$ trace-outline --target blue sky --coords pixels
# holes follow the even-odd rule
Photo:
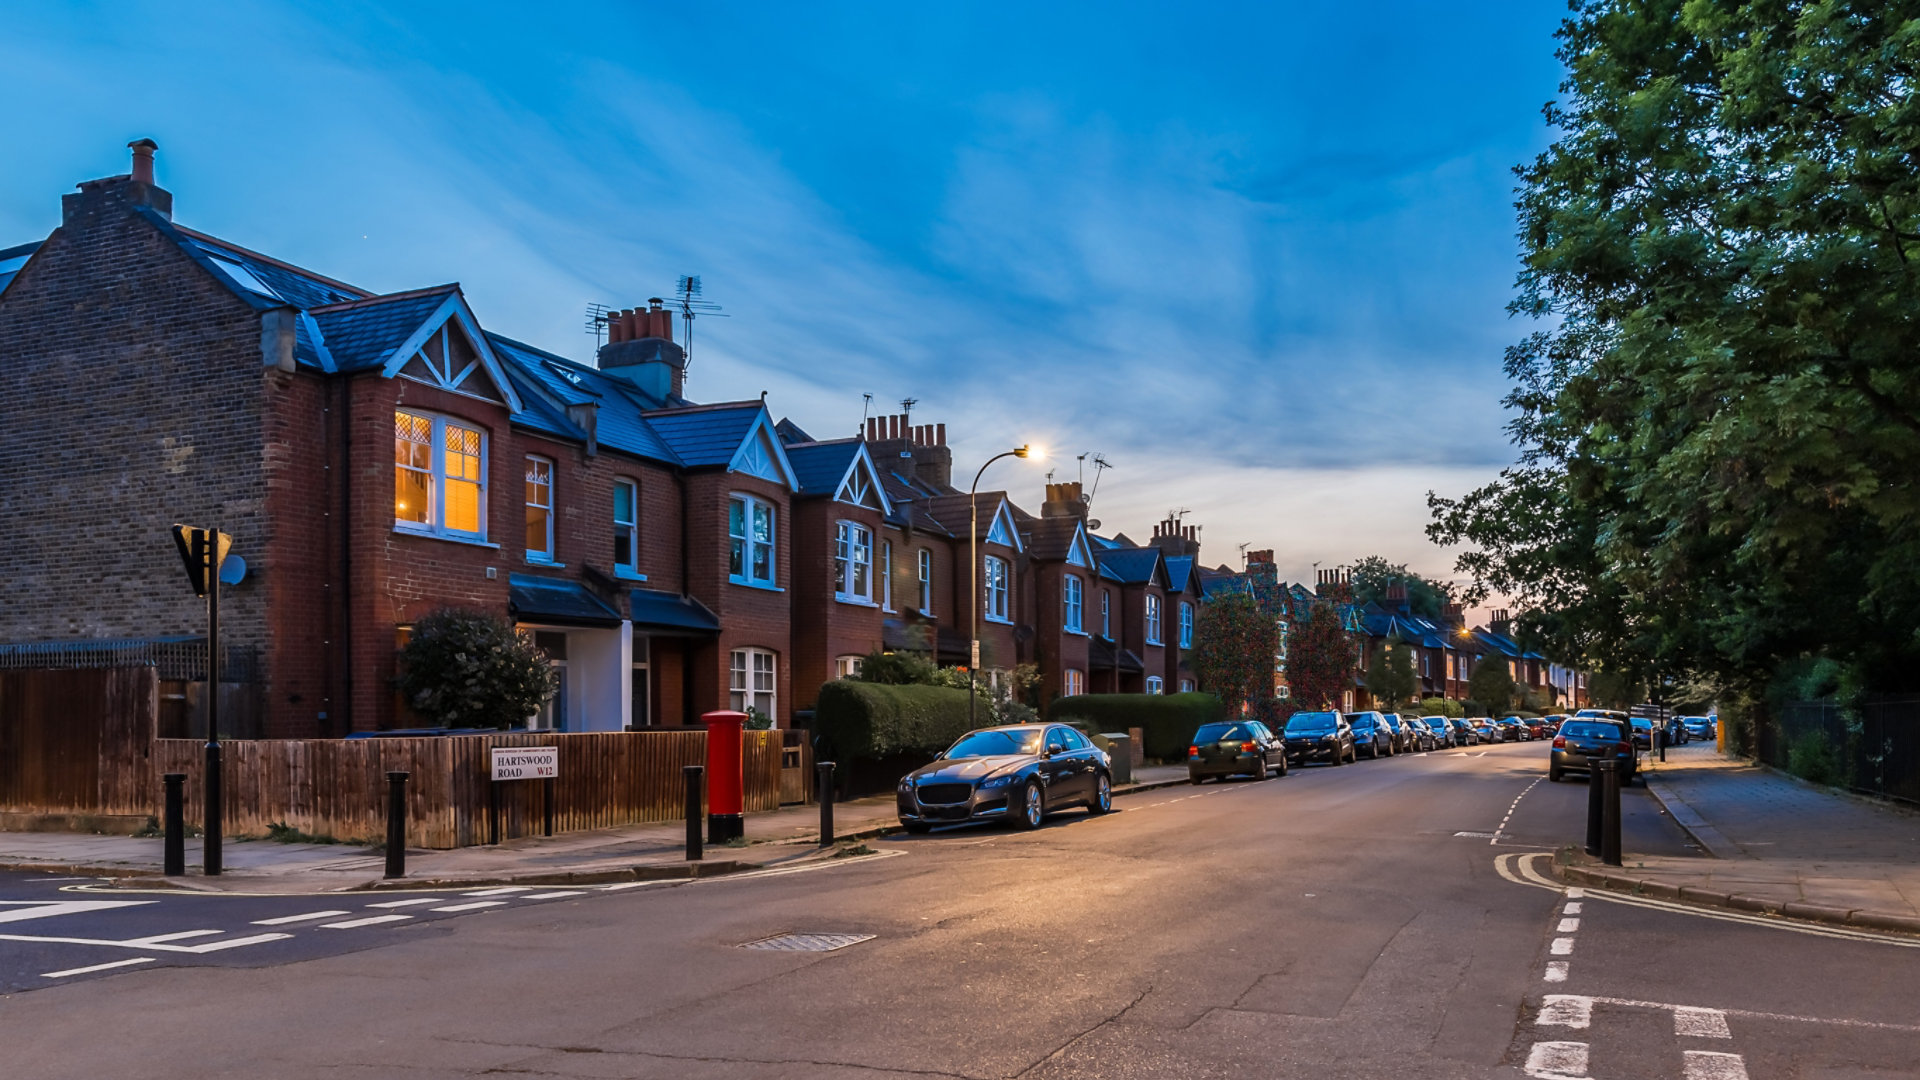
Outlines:
[[[0,119],[0,246],[41,236],[58,223],[58,195],[82,179],[125,171],[125,142],[150,135],[179,221],[378,291],[460,280],[488,328],[586,360],[585,304],[635,305],[693,271],[732,317],[701,323],[688,393],[705,401],[758,395],[820,438],[855,432],[867,392],[881,405],[912,395],[921,420],[947,422],[962,463],[1031,438],[1055,448],[1060,480],[1076,476],[1072,454],[1097,450],[1116,465],[1102,480],[1094,516],[1140,539],[1169,508],[1191,508],[1211,562],[1236,562],[1240,544],[1274,548],[1290,577],[1376,551],[1445,578],[1452,560],[1422,538],[1425,491],[1461,492],[1506,464],[1500,350],[1524,331],[1503,313],[1516,270],[1511,169],[1547,143],[1539,111],[1560,80],[1551,38],[1557,3],[1387,4],[702,5],[407,4],[399,14],[360,4],[16,4],[0,10],[0,62],[13,104]],[[989,479],[1037,509],[1042,467],[1007,461]]]

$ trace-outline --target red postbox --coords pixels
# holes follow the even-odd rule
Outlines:
[[[734,711],[715,711],[703,714],[702,719],[707,728],[708,826],[708,842],[717,844],[744,836],[743,803],[744,770],[743,727],[748,718],[745,713]]]

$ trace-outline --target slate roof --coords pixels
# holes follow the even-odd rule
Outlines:
[[[629,595],[631,620],[636,628],[645,627],[654,636],[698,636],[717,635],[720,628],[719,621],[712,611],[697,600],[679,594],[655,590],[633,589]]]
[[[584,439],[586,433],[565,416],[565,404],[594,404],[598,406],[595,437],[601,446],[672,465],[682,464],[681,460],[643,416],[643,403],[651,400],[623,379],[491,332],[487,338],[504,365],[528,410],[515,416],[515,422],[567,438]],[[560,403],[558,410],[540,399],[544,396]]]
[[[0,292],[4,292],[7,286],[30,257],[43,243],[37,241],[0,250]]]
[[[966,537],[970,518],[969,493],[941,494],[926,498],[922,504],[927,514],[943,525],[946,531],[957,537]],[[984,542],[991,529],[1000,504],[1008,501],[1005,491],[983,491],[978,493],[978,536]]]
[[[427,289],[319,307],[309,311],[319,328],[336,370],[348,372],[380,368],[458,288],[450,284]]]
[[[529,621],[578,626],[617,626],[623,621],[620,614],[577,582],[535,575],[509,574],[510,608],[517,617]]]
[[[848,438],[826,442],[809,442],[787,445],[788,459],[794,470],[803,495],[835,495],[861,445],[860,439]]]
[[[1189,580],[1193,575],[1195,560],[1193,556],[1177,556],[1164,559],[1171,590],[1177,592],[1186,590]]]
[[[1074,538],[1079,528],[1079,519],[1070,517],[1029,519],[1024,530],[1028,552],[1036,560],[1054,562],[1065,562],[1069,556]]]
[[[1119,647],[1105,638],[1095,635],[1091,640],[1089,646],[1089,667],[1096,670],[1117,668],[1124,671],[1133,672],[1144,672],[1144,663],[1138,655],[1131,650]]]
[[[305,310],[341,302],[372,297],[372,293],[316,274],[186,227],[173,224],[173,229],[182,235],[192,248],[203,254],[236,262],[287,303]]]
[[[682,463],[691,467],[728,465],[765,407],[757,400],[752,402],[731,403],[647,412],[643,414],[645,420]]]
[[[1143,584],[1152,582],[1156,569],[1162,562],[1160,551],[1156,548],[1127,547],[1097,550],[1093,553],[1105,576],[1109,575],[1115,580],[1130,584]]]

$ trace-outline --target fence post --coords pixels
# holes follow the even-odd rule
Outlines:
[[[405,854],[407,827],[406,783],[410,774],[405,771],[390,771],[386,774],[389,784],[389,802],[387,818],[387,831],[385,877],[390,880],[405,877]]]
[[[702,794],[704,767],[695,765],[682,766],[685,789],[686,857],[687,861],[699,861],[703,859]]]
[[[164,859],[164,875],[169,876],[184,876],[185,870],[184,836],[185,832],[184,809],[184,785],[186,773],[167,773],[162,776],[165,787],[164,820],[165,824]]]
[[[1603,782],[1598,767],[1598,763],[1590,762],[1588,776],[1588,801],[1586,837],[1584,849],[1589,856],[1597,857],[1601,855],[1602,845],[1604,803]]]
[[[819,847],[831,847],[834,842],[833,801],[833,775],[836,763],[830,761],[816,763],[818,797],[820,806],[820,826]]]
[[[1621,841],[1620,775],[1617,761],[1610,759],[1597,763],[1602,770],[1604,799],[1603,812],[1602,860],[1605,865],[1617,867],[1622,865]]]

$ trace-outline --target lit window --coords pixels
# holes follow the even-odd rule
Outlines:
[[[1149,592],[1145,597],[1145,643],[1157,645],[1162,643],[1161,628],[1160,597]]]
[[[882,609],[889,611],[893,611],[893,579],[894,573],[892,540],[883,540],[881,546],[882,574]]]
[[[454,534],[471,538],[485,539],[484,492],[484,434],[477,429],[438,417],[395,411],[395,526],[419,532]]]
[[[553,462],[537,456],[529,456],[526,460],[525,487],[526,517],[526,557],[529,562],[551,562],[554,558],[553,513]]]
[[[1158,676],[1148,676],[1145,681],[1146,688],[1145,693],[1157,695],[1162,693],[1164,683],[1162,678]]]
[[[1064,579],[1064,621],[1066,630],[1075,633],[1083,632],[1083,584],[1081,578],[1076,575],[1066,575]]]
[[[843,601],[871,603],[872,533],[866,528],[856,523],[843,521],[837,524],[835,558],[835,578],[836,598]]]
[[[1068,696],[1080,695],[1085,693],[1085,675],[1081,670],[1068,668],[1063,672],[1062,687],[1062,696]]]
[[[864,657],[857,655],[847,655],[836,658],[835,665],[835,672],[836,678],[854,678],[860,675],[863,663]]]
[[[613,529],[614,533],[613,556],[616,571],[638,577],[638,491],[636,482],[625,479],[615,479],[613,490]]]
[[[1181,693],[1189,693],[1195,690],[1195,683],[1193,679],[1180,679],[1179,687]]]
[[[1010,622],[1009,611],[1009,567],[1007,561],[998,557],[989,555],[985,557],[985,618],[991,621]]]
[[[773,508],[764,501],[750,496],[735,495],[730,498],[729,513],[730,557],[730,578],[737,583],[770,586],[775,584],[774,565],[775,522]]]
[[[919,602],[918,607],[921,614],[925,615],[931,612],[931,603],[933,596],[933,561],[932,552],[928,549],[923,548],[918,550],[917,563]]]
[[[1179,606],[1180,621],[1179,634],[1179,646],[1184,649],[1189,649],[1193,647],[1194,613],[1192,605],[1188,602],[1182,601]]]
[[[735,711],[753,713],[769,718],[775,717],[775,657],[771,652],[761,649],[750,648],[731,651],[730,660],[730,706]]]

